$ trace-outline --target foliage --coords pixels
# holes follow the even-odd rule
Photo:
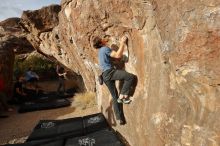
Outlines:
[[[14,70],[15,75],[24,74],[28,69],[28,68],[32,67],[33,71],[34,71],[39,74],[44,73],[48,71],[53,70],[55,67],[55,63],[49,60],[44,57],[40,56],[33,55],[26,58],[27,59],[22,59],[18,56],[15,57]]]

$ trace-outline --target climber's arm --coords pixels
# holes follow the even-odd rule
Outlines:
[[[122,57],[125,45],[126,40],[127,42],[127,38],[128,37],[124,36],[121,38],[120,45],[120,46],[118,50],[116,51],[112,50],[110,56],[114,58],[121,58]]]

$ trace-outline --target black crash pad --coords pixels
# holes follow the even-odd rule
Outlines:
[[[79,137],[70,138],[66,140],[65,145],[66,146],[98,146],[124,146],[124,144],[118,139],[116,135],[113,131],[106,130],[102,130],[100,131],[96,131],[98,132],[91,133],[85,136]]]
[[[109,126],[103,114],[102,113],[98,113],[96,114],[90,115],[83,117],[83,121],[85,130],[85,134],[86,134],[97,131],[104,129],[109,129]]]
[[[73,137],[82,136],[84,132],[83,123],[83,121],[81,117],[76,117],[78,118],[73,118],[61,120],[41,120],[34,129],[32,133],[30,135],[27,140],[28,141],[36,140],[53,138],[53,139],[57,137],[61,138]]]
[[[52,109],[57,108],[69,106],[71,105],[71,102],[67,99],[53,99],[49,100],[45,99],[40,100],[42,101],[32,102],[27,102],[21,105],[18,111],[20,113],[35,111],[40,110]]]
[[[3,146],[63,146],[64,144],[64,140],[60,139],[61,140],[42,140],[36,141],[26,142],[22,144],[7,144]]]

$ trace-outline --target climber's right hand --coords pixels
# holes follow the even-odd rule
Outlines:
[[[126,42],[128,38],[125,36],[122,37],[120,42],[123,43],[125,43]]]

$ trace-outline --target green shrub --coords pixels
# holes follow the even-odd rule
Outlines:
[[[48,72],[52,70],[54,70],[55,66],[55,63],[49,60],[44,57],[32,55],[32,56],[27,57],[26,59],[22,59],[20,56],[16,56],[15,58],[14,67],[14,72],[15,76],[23,74],[27,71],[29,67],[32,67],[33,71],[34,71],[38,74],[40,74],[44,73],[48,71]]]

